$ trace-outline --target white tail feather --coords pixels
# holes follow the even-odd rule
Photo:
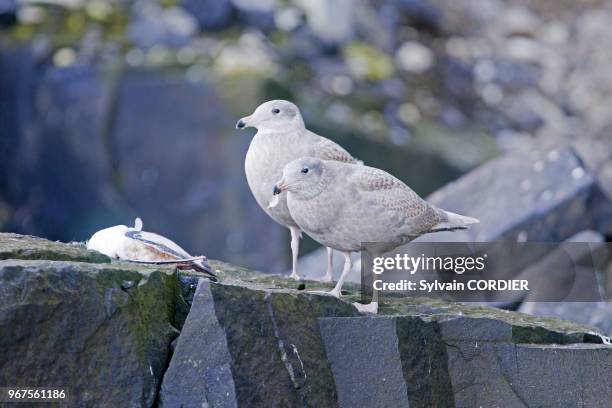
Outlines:
[[[467,228],[468,225],[472,224],[479,223],[479,220],[471,217],[460,215],[449,211],[439,210],[446,216],[447,220],[442,222],[441,222],[434,227],[434,229],[454,229]]]

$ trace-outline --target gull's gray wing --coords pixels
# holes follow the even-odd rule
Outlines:
[[[336,143],[330,140],[323,137],[319,137],[319,140],[314,144],[313,149],[313,156],[324,160],[336,161],[345,163],[354,164],[361,164],[362,162],[355,158],[343,148]]]
[[[443,219],[443,214],[436,208],[430,205],[408,186],[400,180],[386,172],[372,167],[360,166],[354,175],[359,194],[373,206],[371,211],[378,211],[388,215],[390,219],[400,219],[402,230],[411,234],[418,235],[431,230]]]

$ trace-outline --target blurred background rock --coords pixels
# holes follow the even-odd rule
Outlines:
[[[0,230],[40,235],[51,239],[85,240],[97,229],[143,217],[145,228],[169,236],[190,251],[268,271],[284,271],[288,265],[285,231],[260,210],[249,193],[243,173],[243,160],[251,135],[234,131],[235,119],[250,113],[261,101],[277,98],[293,99],[302,109],[308,127],[335,140],[365,162],[394,173],[424,196],[499,154],[571,143],[608,193],[612,192],[612,75],[612,5],[604,1],[498,0],[182,0],[145,1],[59,0],[36,1],[0,0]]]

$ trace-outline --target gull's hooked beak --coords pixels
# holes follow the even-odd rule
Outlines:
[[[284,180],[282,180],[274,186],[273,191],[273,195],[275,195],[275,196],[280,194],[284,191],[286,191],[288,187]]]
[[[236,124],[236,129],[243,129],[246,127],[248,127],[248,122],[250,118],[250,116],[246,117],[244,117],[239,120]]]

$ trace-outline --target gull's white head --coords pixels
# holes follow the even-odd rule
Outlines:
[[[251,127],[255,128],[259,131],[270,131],[287,132],[293,130],[301,130],[305,129],[305,125],[299,109],[296,105],[291,102],[284,100],[273,100],[264,103],[257,107],[253,114],[249,116],[241,118],[236,125],[237,130]]]
[[[273,194],[277,195],[285,191],[295,194],[299,198],[311,198],[317,195],[326,188],[328,181],[326,177],[325,162],[317,158],[309,157],[302,157],[291,162],[286,165],[283,170],[283,178],[273,187]]]

